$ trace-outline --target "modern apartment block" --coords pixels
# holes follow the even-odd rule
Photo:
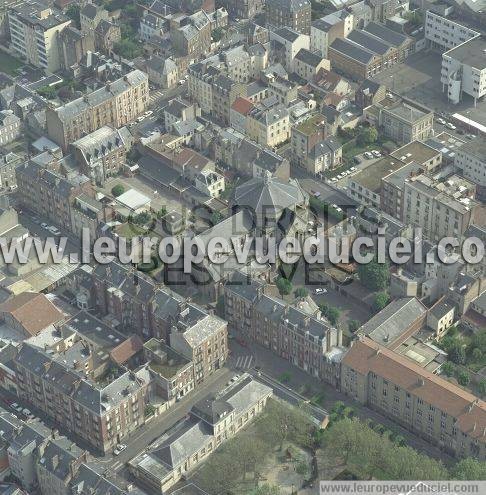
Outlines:
[[[472,97],[475,103],[486,94],[486,59],[484,55],[486,48],[486,37],[482,35],[473,38],[442,54],[441,82],[443,87],[443,91],[447,93],[447,100],[455,105],[460,102],[464,93]]]
[[[453,455],[460,457],[472,456],[482,460],[486,459],[486,403],[475,396],[450,382],[426,370],[407,358],[392,351],[364,336],[364,338],[355,341],[342,360],[341,375],[341,390],[359,402],[383,414],[414,433]]]
[[[140,70],[135,69],[122,77],[86,95],[61,106],[54,108],[49,107],[46,111],[47,132],[49,137],[65,150],[73,142],[105,125],[109,125],[115,128],[119,128],[131,122],[144,112],[148,101],[149,88],[147,75]]]
[[[430,10],[427,10],[425,20],[425,36],[430,48],[446,51],[451,49],[479,35],[480,33],[468,27],[440,15]]]
[[[36,1],[30,0],[11,7],[8,14],[11,43],[12,49],[34,66],[42,68],[52,72],[58,71],[61,67],[60,33],[63,29],[71,24],[71,20],[61,12],[47,5]]]
[[[477,187],[476,197],[484,201],[486,200],[486,145],[484,138],[478,137],[470,142],[465,143],[456,150],[454,161],[455,166],[465,178],[475,183]]]
[[[126,436],[144,423],[144,412],[148,382],[130,371],[120,369],[116,375],[109,374],[95,378],[70,365],[62,354],[50,354],[25,342],[15,359],[17,374],[19,397],[42,411],[55,422],[73,434],[78,436],[102,453],[109,451]]]
[[[336,377],[336,370],[333,366],[332,357],[334,350],[342,345],[342,335],[341,330],[331,327],[327,320],[322,318],[317,307],[309,312],[306,304],[291,306],[287,304],[281,299],[272,297],[264,294],[264,287],[262,283],[254,280],[248,280],[246,276],[238,272],[226,283],[224,292],[225,300],[225,316],[231,329],[244,339],[252,340],[269,349],[279,356],[313,376],[320,378],[330,383],[335,383]]]
[[[483,225],[485,220],[485,213],[484,206],[474,199],[476,189],[476,185],[460,176],[452,176],[442,183],[426,174],[410,176],[405,182],[402,221],[422,228],[424,237],[432,241],[437,241],[446,236],[450,236],[460,238],[471,224]]]
[[[311,27],[311,2],[308,0],[267,0],[265,9],[266,13],[266,21],[267,25],[275,27],[289,27],[301,33],[309,35]]]

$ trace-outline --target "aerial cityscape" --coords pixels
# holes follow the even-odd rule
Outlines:
[[[301,495],[434,492],[443,495],[486,494],[486,0],[0,0],[0,495]]]

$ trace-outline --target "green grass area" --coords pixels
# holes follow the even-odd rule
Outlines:
[[[0,71],[1,71],[13,76],[17,75],[17,70],[26,64],[18,59],[4,52],[0,51]]]
[[[146,231],[143,228],[132,223],[127,222],[116,227],[115,231],[120,237],[124,237],[128,239],[131,239],[137,236],[144,235]]]

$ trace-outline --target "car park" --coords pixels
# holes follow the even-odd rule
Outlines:
[[[118,456],[122,452],[128,447],[124,444],[117,444],[114,450],[113,454],[116,456]]]

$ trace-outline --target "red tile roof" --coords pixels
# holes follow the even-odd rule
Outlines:
[[[234,111],[246,116],[254,106],[252,102],[251,101],[241,97],[237,97],[231,107]]]
[[[120,344],[111,351],[110,354],[111,359],[116,363],[121,365],[125,363],[132,357],[141,350],[143,346],[143,342],[138,335],[133,335],[127,339]]]

